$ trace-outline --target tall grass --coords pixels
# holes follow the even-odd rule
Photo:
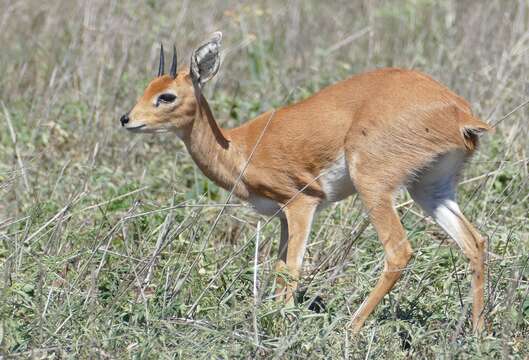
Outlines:
[[[177,1],[167,2],[28,0],[3,2],[0,8],[0,125],[0,285],[0,348],[5,357],[71,358],[191,358],[313,358],[502,357],[525,358],[529,355],[529,242],[528,140],[529,46],[529,4],[525,1],[367,1]],[[211,229],[227,195],[199,172],[174,136],[132,136],[119,128],[118,117],[131,106],[156,71],[158,43],[176,44],[183,68],[194,47],[216,29],[224,32],[223,64],[216,81],[206,89],[213,109],[223,126],[236,126],[259,113],[305,97],[332,82],[365,70],[389,65],[423,70],[469,100],[481,119],[498,124],[496,134],[486,137],[462,180],[459,197],[465,212],[488,239],[486,303],[487,332],[481,339],[471,334],[468,292],[470,284],[468,263],[451,241],[402,194],[399,209],[416,254],[401,281],[370,318],[361,334],[353,339],[346,330],[349,318],[374,285],[383,263],[383,251],[356,198],[335,205],[318,215],[306,256],[298,307],[285,309],[271,300],[273,268],[279,234],[278,222],[253,214],[244,204],[235,203],[225,209],[216,227]],[[325,305],[314,310],[314,298]],[[260,238],[256,259],[255,239]]]

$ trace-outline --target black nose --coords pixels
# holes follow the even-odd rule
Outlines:
[[[129,122],[129,120],[128,113],[125,113],[120,119],[121,125],[124,126]]]

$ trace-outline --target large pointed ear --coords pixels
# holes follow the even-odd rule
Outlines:
[[[210,40],[196,49],[192,54],[190,66],[190,73],[193,83],[197,84],[201,89],[205,83],[214,77],[220,66],[220,48],[222,36],[222,32],[215,32]]]

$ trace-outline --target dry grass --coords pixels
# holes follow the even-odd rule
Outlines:
[[[208,0],[169,2],[27,0],[2,2],[0,14],[0,100],[0,257],[2,298],[0,304],[0,349],[6,357],[95,358],[115,357],[210,358],[378,358],[529,357],[529,336],[528,105],[529,81],[529,4],[525,1],[333,1],[258,1],[251,4]],[[214,29],[224,31],[224,59],[217,81],[208,87],[208,97],[223,126],[234,126],[265,110],[305,97],[328,83],[366,69],[385,66],[413,67],[427,72],[469,100],[477,114],[489,122],[500,122],[495,135],[487,137],[465,176],[459,197],[467,214],[489,240],[486,310],[487,335],[476,339],[470,331],[467,291],[470,285],[467,263],[458,250],[402,194],[400,210],[416,254],[403,279],[375,312],[358,338],[350,338],[345,328],[351,315],[372,287],[382,266],[382,251],[371,226],[366,226],[359,202],[353,198],[327,209],[317,219],[306,259],[303,286],[306,292],[298,307],[285,310],[271,301],[271,265],[276,254],[278,223],[255,215],[243,205],[227,207],[214,229],[212,225],[227,194],[203,177],[174,136],[131,136],[119,129],[118,116],[130,106],[156,71],[158,42],[176,43],[183,67],[193,47]],[[326,310],[316,313],[307,308],[316,296],[323,300]],[[253,265],[258,221],[260,243],[257,272]]]

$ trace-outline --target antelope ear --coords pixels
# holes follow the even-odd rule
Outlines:
[[[220,66],[220,48],[222,36],[222,32],[215,32],[210,40],[196,49],[192,55],[190,65],[190,74],[194,83],[198,84],[200,88],[208,81],[214,77]]]

